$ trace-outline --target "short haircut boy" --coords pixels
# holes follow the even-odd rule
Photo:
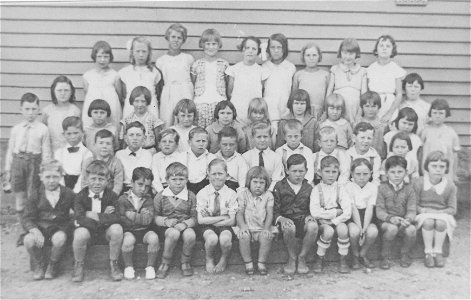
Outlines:
[[[95,135],[95,144],[98,138],[112,138],[110,139],[114,140],[114,136],[112,132],[106,129],[100,129]]]
[[[91,114],[93,110],[102,110],[107,112],[107,116],[110,117],[111,113],[111,109],[110,106],[105,100],[101,99],[96,99],[91,102],[91,103],[88,110],[88,116],[91,117]]]
[[[287,105],[288,109],[292,112],[293,112],[293,105],[294,101],[304,101],[306,104],[306,112],[310,112],[311,110],[311,103],[310,98],[308,92],[303,89],[298,89],[294,91],[293,91],[288,100]]]
[[[235,107],[232,102],[228,100],[224,100],[217,103],[214,110],[214,119],[217,120],[219,119],[219,114],[220,110],[222,110],[228,107],[232,110],[233,114],[233,120],[236,120],[237,116],[237,112]]]
[[[62,123],[62,128],[65,132],[69,127],[74,127],[79,128],[82,132],[83,130],[83,123],[80,117],[74,116],[69,116],[64,119]]]
[[[181,99],[176,105],[173,111],[173,115],[176,116],[181,112],[194,113],[195,117],[197,114],[197,110],[196,105],[193,100],[187,99]]]
[[[271,126],[265,122],[261,121],[259,122],[258,122],[253,125],[251,130],[252,136],[255,136],[258,129],[259,130],[269,130],[269,134],[271,137]]]
[[[324,126],[326,127],[322,127],[319,131],[319,139],[321,139],[325,136],[328,135],[335,134],[337,140],[337,133],[334,127],[330,126]]]
[[[133,170],[132,175],[132,179],[131,177],[132,182],[141,179],[153,181],[154,178],[152,172],[149,168],[141,167],[137,167]]]
[[[187,178],[188,178],[188,169],[186,166],[179,162],[172,162],[166,169],[166,179],[168,180],[170,177],[175,176],[181,176]]]
[[[307,169],[307,161],[305,157],[300,154],[294,154],[290,156],[287,161],[287,169],[289,170],[291,166],[303,164]]]
[[[337,158],[329,155],[321,159],[320,166],[321,170],[328,167],[333,166],[339,169],[340,165],[340,164]]]
[[[235,128],[231,127],[223,127],[219,133],[218,134],[218,139],[219,143],[221,141],[223,137],[228,137],[235,138],[237,142],[238,136],[237,131]]]
[[[407,84],[412,84],[415,82],[416,82],[420,85],[422,90],[423,90],[425,86],[422,77],[417,73],[411,73],[407,75],[406,76],[402,81],[402,88],[405,92],[405,88]]]
[[[294,119],[290,119],[286,121],[283,126],[284,133],[286,136],[286,131],[289,130],[297,130],[301,132],[302,135],[303,129],[303,125],[300,120]]]
[[[75,88],[73,85],[72,81],[67,77],[63,75],[56,77],[53,82],[50,89],[51,93],[51,99],[54,104],[57,104],[58,102],[55,93],[55,89],[58,83],[66,83],[70,86],[71,92],[70,99],[69,97],[68,102],[73,103],[75,102]]]
[[[151,101],[151,93],[146,87],[142,86],[136,86],[132,91],[129,97],[129,102],[132,106],[133,104],[135,99],[140,96],[143,95],[146,101],[146,105],[150,105]]]
[[[409,134],[407,132],[403,132],[399,131],[393,136],[389,145],[389,151],[392,152],[394,143],[397,139],[406,141],[409,151],[411,151],[413,147],[412,144]]]
[[[222,159],[218,158],[214,158],[208,165],[207,172],[209,173],[212,167],[218,165],[224,166],[223,167],[224,169],[227,174],[227,166],[226,162]]]
[[[451,115],[450,106],[446,100],[441,98],[437,98],[439,99],[435,99],[431,104],[430,110],[429,111],[428,116],[431,117],[431,114],[432,110],[445,110],[446,112],[446,117],[452,116]]]
[[[92,175],[90,174],[102,176],[109,178],[110,174],[110,172],[106,164],[106,162],[99,160],[94,160],[87,166],[86,171],[87,175]]]
[[[253,178],[257,178],[262,179],[265,181],[265,190],[266,192],[269,188],[271,183],[271,179],[268,173],[264,167],[257,166],[251,167],[247,173],[245,187],[249,189],[250,189],[250,184]]]
[[[109,43],[105,41],[97,41],[92,48],[91,57],[94,62],[96,62],[96,56],[100,49],[101,50],[102,50],[104,54],[109,54],[110,56],[110,63],[113,62],[114,57],[113,56],[112,49]]]
[[[365,132],[371,130],[374,132],[375,130],[373,126],[369,123],[365,122],[359,122],[355,127],[353,131],[354,135],[356,135],[360,132]]]
[[[407,169],[407,161],[404,157],[398,156],[394,155],[396,156],[392,156],[386,159],[385,164],[385,168],[387,172],[390,168],[396,167],[398,166],[404,168],[406,171]]]
[[[39,106],[39,100],[38,96],[32,93],[27,93],[23,94],[20,100],[20,105],[22,106],[24,102],[35,103],[37,103]]]
[[[137,121],[134,121],[126,125],[125,133],[127,134],[128,130],[130,130],[132,128],[138,128],[142,130],[142,131],[144,135],[146,131],[144,126],[141,122]]]
[[[360,107],[363,108],[363,106],[369,103],[370,104],[372,104],[378,107],[379,110],[381,107],[381,98],[379,94],[377,92],[373,91],[367,91],[360,96]],[[363,117],[363,112],[362,115]]]
[[[65,173],[62,165],[58,160],[54,159],[51,159],[47,161],[41,163],[40,169],[40,173],[42,173],[47,170],[51,170],[59,172],[61,174]]]
[[[440,161],[446,163],[446,169],[445,173],[448,174],[450,165],[450,161],[442,151],[432,151],[434,152],[430,152],[427,156],[424,163],[424,167],[425,171],[429,172],[428,167],[430,162]]]
[[[191,129],[189,133],[189,140],[192,140],[195,135],[200,134],[204,134],[209,135],[207,131],[204,128],[200,127],[196,127],[192,129]]]
[[[177,144],[179,144],[180,138],[180,136],[176,130],[172,128],[168,128],[161,131],[157,137],[156,143],[157,145],[161,142],[163,138],[169,135],[171,135],[173,136],[176,143]]]

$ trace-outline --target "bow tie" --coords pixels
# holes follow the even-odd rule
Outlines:
[[[69,153],[75,153],[79,151],[79,147],[68,147],[67,149]]]
[[[99,194],[95,194],[93,197],[93,199],[101,200],[100,197],[100,195]]]
[[[136,157],[136,153],[135,152],[131,152],[129,155],[129,156],[133,156]]]

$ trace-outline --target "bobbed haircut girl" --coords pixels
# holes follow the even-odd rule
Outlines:
[[[327,118],[328,116],[328,108],[329,106],[333,106],[334,103],[340,102],[341,104],[342,109],[341,116],[343,118],[345,114],[346,108],[345,101],[342,95],[334,93],[326,97],[324,104],[324,110],[326,114]]]
[[[304,56],[307,49],[315,48],[317,50],[319,57],[318,63],[322,61],[322,52],[320,48],[317,44],[313,42],[309,42],[301,48],[301,60],[305,65],[305,61]]]
[[[204,44],[205,43],[211,41],[216,41],[218,44],[220,49],[221,47],[222,49],[222,38],[220,34],[216,29],[211,28],[209,29],[204,30],[200,38],[199,43],[199,48],[203,48]]]
[[[228,107],[229,108],[232,110],[233,114],[233,120],[236,120],[237,116],[237,112],[235,106],[230,101],[226,100],[225,100],[217,103],[217,104],[214,111],[214,119],[218,120],[219,118],[218,114],[219,114],[220,111]]]
[[[192,113],[194,113],[195,118],[196,117],[197,111],[196,106],[193,100],[187,99],[181,99],[176,105],[173,111],[173,114],[175,117],[178,116],[179,112]]]
[[[271,183],[271,180],[269,175],[265,168],[260,166],[255,166],[251,168],[250,168],[247,174],[245,186],[250,190],[250,186],[252,179],[257,178],[257,179],[261,179],[265,181],[265,186],[264,190],[267,191]]]
[[[431,104],[430,110],[429,111],[428,116],[431,117],[431,114],[432,110],[445,110],[446,112],[446,117],[452,116],[451,115],[450,106],[446,100],[441,98],[437,98],[439,99],[435,99]]]
[[[142,43],[146,45],[147,46],[148,54],[146,61],[147,68],[152,71],[153,68],[151,60],[152,58],[152,46],[150,40],[144,37],[140,36],[133,38],[131,42],[130,53],[130,63],[135,66],[136,62],[133,55],[133,51],[135,46],[135,43]]]
[[[406,118],[405,119],[410,122],[414,122],[414,127],[413,125],[412,133],[416,133],[417,132],[418,124],[418,116],[414,109],[413,109],[409,107],[405,107],[401,109],[400,109],[396,118],[393,122],[395,124],[396,128],[398,128],[399,120]]]
[[[96,57],[100,49],[101,50],[102,50],[104,54],[109,54],[110,56],[110,62],[113,62],[114,57],[112,51],[112,49],[109,43],[105,41],[99,41],[95,43],[92,49],[91,56],[92,59],[95,63],[96,61]]]
[[[410,152],[413,148],[411,140],[409,135],[407,132],[403,132],[399,131],[392,137],[389,147],[389,151],[392,152],[393,152],[393,147],[396,140],[405,140],[409,150]]]
[[[293,91],[290,96],[287,103],[287,106],[291,113],[293,113],[293,105],[294,101],[302,101],[306,103],[306,111],[304,112],[309,112],[311,111],[311,107],[310,98],[308,92],[303,89],[298,89],[294,91]]]
[[[391,58],[395,57],[398,54],[397,49],[397,45],[395,39],[390,35],[381,35],[377,40],[376,42],[372,53],[376,56],[378,56],[378,53],[377,48],[380,42],[383,41],[389,40],[391,42],[392,46]]]
[[[424,82],[421,76],[417,73],[409,73],[402,81],[402,89],[405,91],[406,84],[412,84],[417,81],[423,91],[424,87]]]
[[[261,40],[258,38],[254,36],[248,36],[243,39],[240,45],[239,44],[237,48],[239,51],[243,51],[246,46],[247,41],[250,40],[254,41],[257,44],[258,48],[257,55],[261,53],[261,47],[260,49],[261,44]]]
[[[429,171],[428,167],[430,162],[441,161],[446,163],[446,174],[448,174],[449,170],[450,161],[442,151],[431,151],[427,156],[424,163],[424,167],[425,171]]]
[[[282,46],[282,50],[283,54],[282,57],[282,61],[284,61],[288,55],[289,54],[288,41],[287,37],[284,34],[280,33],[275,33],[277,34],[273,34],[269,37],[266,52],[268,55],[272,55],[270,53],[270,47],[273,41],[275,41],[279,42]]]
[[[185,42],[187,38],[187,31],[186,27],[185,27],[179,23],[174,23],[168,27],[165,33],[165,38],[167,41],[169,40],[170,32],[173,31],[179,32],[182,36],[183,40],[183,42]]]
[[[142,86],[136,86],[132,91],[129,98],[129,102],[132,106],[134,102],[134,101],[137,97],[144,96],[145,100],[147,105],[150,105],[151,101],[151,93],[146,87]]]
[[[356,58],[360,58],[360,53],[361,53],[359,44],[357,40],[353,38],[345,38],[341,43],[338,50],[337,57],[337,58],[341,58],[341,53],[342,51],[351,52],[356,54]]]
[[[259,113],[263,113],[267,121],[270,120],[268,108],[268,106],[266,102],[263,98],[253,98],[250,102],[248,108],[248,116],[250,120],[250,117],[253,112]]]
[[[107,116],[110,117],[111,113],[111,109],[110,106],[105,100],[101,99],[96,99],[92,101],[88,109],[88,111],[87,113],[90,118],[93,110],[103,110],[107,112]]]
[[[53,82],[50,89],[52,102],[55,104],[57,104],[58,103],[57,98],[55,94],[55,89],[58,83],[66,83],[70,86],[71,90],[71,94],[69,99],[68,102],[73,103],[75,102],[75,88],[71,80],[67,77],[63,75],[59,75],[61,76],[56,77]]]
[[[372,173],[373,168],[371,163],[368,159],[364,158],[358,158],[354,160],[353,160],[351,164],[351,166],[350,170],[352,174],[356,168],[362,165],[365,165]]]

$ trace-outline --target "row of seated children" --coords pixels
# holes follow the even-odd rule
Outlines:
[[[269,191],[270,178],[264,167],[256,166],[247,172],[246,188],[237,193],[225,185],[228,176],[225,161],[217,158],[211,161],[206,172],[210,182],[196,195],[187,189],[188,168],[177,162],[170,164],[165,171],[169,186],[153,198],[148,194],[153,177],[150,169],[139,167],[133,170],[131,189],[120,197],[107,186],[109,171],[104,161],[94,160],[87,168],[89,186],[77,194],[60,184],[64,170],[57,160],[43,163],[40,170],[42,185],[27,204],[22,224],[28,233],[23,240],[33,262],[35,280],[57,277],[59,261],[64,251],[71,224],[70,209],[74,210],[73,252],[75,261],[72,280],[76,282],[84,281],[83,265],[88,245],[104,240],[109,241],[111,278],[120,281],[123,277],[117,261],[121,251],[125,266],[124,277],[132,280],[135,276],[132,257],[135,243],[147,243],[147,256],[146,279],[163,278],[167,276],[175,247],[179,239],[183,240],[182,253],[180,257],[182,276],[192,276],[191,259],[197,232],[204,240],[207,271],[219,273],[225,270],[232,245],[233,233],[238,237],[240,250],[247,274],[254,275],[254,266],[251,255],[251,242],[258,241],[260,246],[257,267],[261,276],[268,273],[266,265],[274,236],[279,232],[282,236],[289,256],[283,272],[305,274],[309,272],[305,257],[317,241],[317,258],[313,268],[316,273],[323,271],[325,251],[330,247],[335,232],[338,237],[337,241],[340,258],[339,272],[349,273],[346,257],[351,247],[353,269],[359,269],[361,264],[373,269],[376,265],[367,257],[368,249],[373,245],[380,229],[382,234],[381,269],[389,269],[392,243],[397,235],[403,235],[400,265],[407,268],[411,263],[409,252],[415,241],[417,228],[421,228],[425,247],[425,266],[430,267],[443,267],[445,262],[441,251],[447,234],[451,240],[456,223],[452,215],[456,212],[456,187],[445,178],[449,162],[441,151],[430,153],[426,161],[427,175],[409,184],[405,183],[407,161],[401,156],[391,156],[386,161],[386,173],[389,180],[378,187],[369,182],[372,166],[366,158],[355,159],[351,165],[352,179],[346,185],[338,184],[339,162],[334,156],[326,156],[321,161],[322,182],[314,187],[306,181],[307,163],[303,155],[295,154],[289,157],[286,177],[275,185],[273,193]],[[161,263],[156,273],[154,267],[160,247],[159,240],[165,240]],[[52,245],[50,258],[46,268],[43,247],[48,243]],[[221,250],[220,260],[215,265],[214,252],[218,244]],[[297,250],[296,239],[302,239],[301,251]]]

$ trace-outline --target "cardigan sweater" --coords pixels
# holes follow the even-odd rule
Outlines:
[[[410,221],[414,221],[416,214],[416,194],[411,184],[404,184],[400,190],[396,191],[392,185],[388,182],[382,182],[378,189],[378,194],[376,204],[376,215],[379,220],[389,222],[392,216],[398,216],[406,219]]]
[[[196,206],[196,197],[194,193],[188,190],[188,200],[179,199],[175,199],[176,202],[172,203],[171,199],[167,196],[163,196],[163,191],[159,193],[155,196],[153,204],[154,206],[154,212],[156,217],[160,216],[163,217],[172,219],[173,218],[177,219],[179,223],[188,220],[195,221],[190,223],[196,224],[197,217]],[[156,224],[160,226],[165,226],[162,224]]]
[[[147,229],[152,222],[154,217],[154,211],[153,200],[151,196],[147,194],[142,197],[141,201],[141,205],[137,210],[133,205],[131,197],[131,191],[128,191],[119,197],[118,201],[119,207],[119,214],[121,218],[121,223],[123,227],[124,231],[130,231],[143,230]],[[135,213],[132,219],[128,218],[125,213],[129,211]],[[142,209],[147,209],[151,214],[146,214],[142,213]]]
[[[448,181],[446,186],[442,194],[438,194],[435,190],[431,189],[424,191],[424,178],[420,177],[413,181],[412,185],[416,194],[417,198],[417,213],[423,213],[424,208],[427,208],[435,210],[439,210],[440,212],[452,215],[456,214],[457,204],[457,188],[454,183]]]
[[[274,214],[273,221],[275,226],[278,218],[280,216],[286,217],[290,219],[303,219],[310,214],[309,207],[310,196],[313,188],[307,181],[308,180],[303,180],[301,188],[297,194],[292,189],[288,182],[288,178],[287,177],[276,183],[273,191],[274,201]]]
[[[38,228],[46,230],[51,227],[57,227],[64,232],[71,224],[70,209],[72,209],[74,204],[75,195],[71,189],[60,185],[59,199],[54,208],[52,207],[45,194],[45,188],[42,183],[38,193],[33,194],[26,204],[25,210],[22,222],[23,227],[27,231],[34,228]]]

